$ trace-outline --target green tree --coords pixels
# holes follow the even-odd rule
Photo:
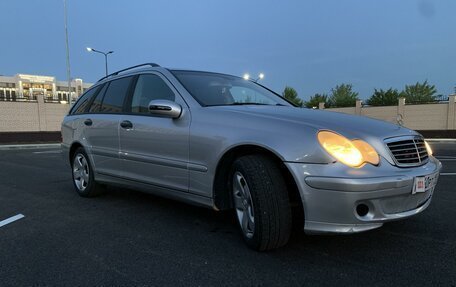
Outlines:
[[[373,95],[367,100],[367,104],[373,106],[390,106],[397,105],[398,103],[398,99],[400,94],[397,89],[395,89],[389,88],[388,90],[378,89],[380,90],[374,89]]]
[[[435,85],[432,85],[428,84],[427,80],[422,83],[417,82],[416,84],[412,85],[406,85],[404,91],[402,91],[400,96],[406,98],[406,102],[413,103],[420,103],[431,102],[435,100],[436,98],[435,93],[436,95],[437,89],[436,91]]]
[[[297,92],[294,88],[287,86],[286,86],[282,94],[283,97],[289,101],[293,103],[299,107],[302,107],[303,105],[303,101],[298,97],[298,93]]]
[[[355,106],[356,102],[357,99],[358,101],[358,93],[353,91],[352,89],[352,85],[350,84],[342,84],[337,86],[331,90],[331,95],[329,101],[331,107],[350,107]]]
[[[304,103],[307,108],[314,108],[314,107],[318,108],[320,102],[324,102],[325,103],[325,107],[327,107],[329,106],[328,101],[328,96],[325,94],[318,94],[318,93],[313,96],[311,96],[310,100]]]

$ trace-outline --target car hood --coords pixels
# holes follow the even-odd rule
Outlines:
[[[343,113],[320,110],[282,106],[258,105],[246,105],[244,106],[215,106],[211,108],[223,113],[225,112],[234,114],[233,116],[242,114],[244,117],[261,119],[266,121],[269,120],[293,123],[317,130],[332,130],[350,138],[379,138],[383,139],[391,137],[409,135],[416,135],[416,132],[396,124],[361,116],[351,115]]]

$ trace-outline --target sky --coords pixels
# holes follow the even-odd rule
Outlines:
[[[229,0],[123,0],[68,0],[68,18],[71,76],[89,82],[94,82],[104,75],[104,56],[87,52],[86,47],[115,52],[109,56],[109,72],[142,63],[155,62],[165,67],[212,71],[242,76],[245,72],[253,76],[261,72],[265,74],[263,84],[280,93],[286,85],[295,88],[302,99],[306,100],[316,93],[330,93],[331,89],[340,83],[351,83],[361,99],[367,99],[376,88],[402,88],[406,85],[426,80],[435,85],[439,94],[447,95],[454,92],[456,84],[456,0],[288,0],[277,1],[263,0]],[[63,0],[0,0],[0,75],[23,73],[54,76],[61,80],[66,80],[66,60]]]

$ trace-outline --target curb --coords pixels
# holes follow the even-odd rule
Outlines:
[[[23,149],[35,149],[54,148],[60,148],[61,144],[60,143],[57,143],[53,144],[25,144],[5,145],[0,145],[0,150],[4,150]]]

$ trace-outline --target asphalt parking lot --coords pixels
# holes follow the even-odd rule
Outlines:
[[[0,222],[22,213],[25,217],[0,227],[0,286],[34,285],[203,285],[207,286],[222,285],[325,285],[329,286],[362,285],[395,286],[456,286],[456,142],[442,143],[432,143],[435,155],[441,159],[444,166],[431,206],[423,213],[407,220],[385,224],[382,228],[361,234],[338,236],[308,236],[301,233],[295,234],[287,246],[276,251],[260,253],[247,249],[238,233],[234,218],[230,212],[219,213],[134,191],[110,188],[106,194],[92,199],[80,198],[72,188],[70,167],[64,163],[57,148],[0,150]]]

